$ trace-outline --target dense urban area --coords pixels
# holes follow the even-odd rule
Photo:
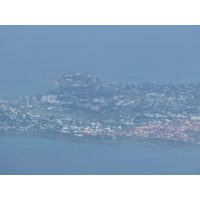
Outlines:
[[[82,141],[90,141],[109,142],[120,141],[151,142],[172,145],[183,145],[200,146],[200,84],[170,84],[146,83],[104,83],[100,79],[84,73],[76,73],[68,75],[63,75],[55,82],[58,86],[56,89],[34,96],[21,97],[16,100],[8,100],[0,99],[0,133],[5,134],[31,134],[42,135],[66,139],[74,139]]]

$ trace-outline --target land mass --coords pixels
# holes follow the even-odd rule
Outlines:
[[[131,83],[104,83],[100,79],[84,73],[73,73],[75,74],[63,75],[56,81],[57,88],[35,96],[28,97],[22,97],[17,100],[4,101],[0,98],[0,133],[5,134],[9,133],[24,134],[34,134],[66,139],[70,139],[82,141],[113,142],[151,142],[172,145],[200,146],[200,84],[177,84],[139,83],[141,84]]]

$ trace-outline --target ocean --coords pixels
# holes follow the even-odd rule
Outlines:
[[[71,141],[46,138],[37,136],[6,135],[0,135],[0,174],[3,175],[200,175],[200,149],[189,147],[167,146],[155,144],[131,143],[92,143]]]
[[[172,84],[191,83],[199,83],[200,45],[200,26],[0,26],[0,33],[0,98],[6,99],[17,98],[20,96],[34,95],[45,92],[53,87],[53,79],[63,74],[69,74],[75,72],[80,72],[87,73],[100,78],[107,83],[114,82],[132,82],[136,83],[147,82],[152,82]]]
[[[0,58],[0,97],[4,100],[17,99],[21,96],[33,96],[43,93],[56,87],[53,81],[61,75],[76,72],[88,73],[101,79],[107,83],[114,82],[130,82],[137,83],[154,81],[162,84],[199,83],[200,43],[200,26],[0,26],[0,33],[1,53]],[[175,147],[151,144],[127,143],[119,144],[83,143],[71,141],[63,141],[31,136],[0,136],[0,174],[141,174],[200,174],[200,149],[185,147]]]
[[[0,174],[3,175],[59,175],[200,175],[200,149],[185,147],[176,147],[152,144],[126,143],[107,144],[97,143],[86,143],[71,141],[64,141],[32,136],[13,136],[0,136]],[[20,96],[35,95],[49,90],[55,86],[51,78],[43,80],[42,78],[38,81],[29,80],[27,75],[26,80],[16,82],[11,79],[10,84],[6,84],[5,87],[1,87],[1,98],[6,99],[15,99]],[[1,86],[3,86],[4,80],[2,74]],[[15,87],[19,90],[14,89]]]
[[[185,147],[176,147],[152,144],[126,143],[109,144],[95,143],[84,143],[72,141],[64,141],[32,136],[0,136],[0,174],[9,175],[37,175],[53,175],[51,174],[60,175],[200,175],[200,149]],[[57,86],[53,84],[53,79],[49,78],[44,80],[40,77],[38,81],[33,81],[34,75],[30,81],[28,76],[22,81],[17,81],[11,80],[8,84],[4,85],[4,79],[2,74],[1,76],[0,85],[6,87],[1,87],[1,94],[0,98],[7,99],[15,99],[21,96],[35,95],[45,92]]]

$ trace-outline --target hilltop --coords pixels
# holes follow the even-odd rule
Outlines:
[[[137,83],[105,83],[99,78],[83,73],[74,73],[67,75],[63,75],[56,81],[59,87],[34,97],[26,97],[16,101],[4,101],[0,102],[1,107],[0,114],[0,131],[5,132],[17,131],[18,132],[27,132],[57,136],[65,138],[78,138],[82,140],[113,141],[149,141],[174,144],[185,144],[200,145],[200,84],[175,85],[171,84],[145,83],[135,84]]]

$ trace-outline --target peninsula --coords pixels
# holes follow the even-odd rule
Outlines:
[[[105,83],[99,78],[83,73],[75,73],[67,75],[63,75],[56,80],[57,88],[35,96],[22,97],[16,100],[10,100],[8,101],[0,99],[0,134],[27,134],[42,135],[59,138],[83,141],[114,142],[123,141],[148,142],[152,142],[171,145],[184,145],[200,147],[200,84],[178,84],[138,83]]]

